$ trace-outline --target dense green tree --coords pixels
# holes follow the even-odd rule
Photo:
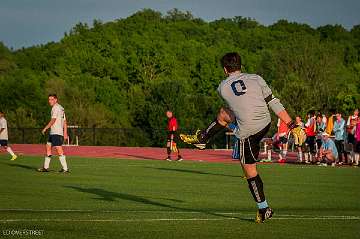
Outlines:
[[[189,12],[184,12],[174,9],[163,15],[159,12],[147,8],[127,18],[104,23],[96,19],[91,26],[84,23],[77,23],[60,41],[13,51],[0,42],[0,84],[1,108],[6,112],[11,127],[41,127],[48,119],[49,109],[46,98],[48,93],[57,93],[66,109],[67,117],[70,124],[92,129],[81,131],[83,143],[162,146],[165,135],[164,131],[166,120],[164,113],[167,109],[173,110],[178,117],[181,129],[185,131],[205,126],[208,121],[212,120],[218,108],[223,104],[216,91],[217,86],[224,77],[220,62],[222,55],[227,52],[238,51],[242,57],[244,71],[261,74],[292,115],[298,114],[304,116],[309,109],[321,110],[326,113],[330,108],[336,108],[348,115],[360,102],[360,25],[354,26],[350,31],[339,25],[327,25],[314,29],[308,25],[281,20],[268,27],[259,24],[256,20],[239,16],[227,19],[223,18],[209,23],[195,17]],[[93,137],[93,127],[104,128],[119,128],[119,131],[99,131],[97,137]]]

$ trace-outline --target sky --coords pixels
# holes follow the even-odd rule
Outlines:
[[[0,0],[0,40],[7,46],[15,49],[40,44],[44,44],[50,41],[58,41],[76,24],[80,22],[92,23],[95,18],[105,22],[127,17],[142,9],[149,8],[165,13],[173,8],[177,8],[184,11],[189,11],[196,17],[211,21],[224,17],[229,18],[236,16],[250,17],[265,25],[270,25],[281,19],[309,24],[314,27],[329,24],[340,24],[349,29],[360,24],[360,0]]]

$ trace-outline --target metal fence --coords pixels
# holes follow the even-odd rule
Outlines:
[[[70,127],[68,128],[69,140],[69,145],[85,145],[108,146],[122,146],[163,147],[165,144],[167,136],[166,130],[162,129],[154,129],[148,130],[137,128],[128,129],[126,128],[92,128]],[[46,143],[48,136],[41,134],[41,128],[9,128],[9,142],[15,144],[39,144]],[[211,144],[211,148],[226,148],[226,139],[224,134],[217,136]],[[178,146],[181,147],[189,147],[188,146],[178,140]],[[191,130],[181,130],[181,132],[189,133],[195,131]]]

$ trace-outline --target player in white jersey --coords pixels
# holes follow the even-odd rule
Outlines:
[[[5,115],[3,111],[0,111],[0,147],[2,147],[6,149],[6,150],[12,157],[11,159],[12,161],[16,159],[17,157],[12,150],[10,146],[8,146],[8,133],[7,122],[5,118]]]
[[[238,138],[239,148],[239,156],[240,162],[247,179],[250,191],[259,208],[256,217],[256,222],[260,223],[272,217],[274,211],[268,206],[263,189],[263,183],[257,171],[256,164],[260,149],[260,142],[269,130],[271,121],[270,113],[268,107],[270,107],[280,119],[287,124],[290,131],[296,126],[279,100],[273,96],[271,90],[266,83],[260,76],[253,74],[241,73],[241,59],[238,53],[228,53],[222,59],[222,65],[227,78],[221,82],[218,91],[220,95],[226,102],[229,108],[221,108],[217,117],[209,126],[206,130],[198,130],[195,135],[180,135],[181,139],[185,142],[193,145],[201,149],[205,148],[207,143],[213,136],[227,127],[233,130],[234,134]],[[232,123],[235,118],[237,126]]]
[[[39,172],[49,172],[49,168],[52,155],[52,147],[55,147],[58,154],[59,158],[62,168],[59,172],[68,173],[69,171],[64,153],[62,146],[64,139],[66,140],[68,136],[67,131],[67,124],[64,109],[58,102],[58,98],[57,98],[56,94],[50,94],[48,97],[48,104],[52,107],[51,114],[51,119],[47,125],[42,129],[42,134],[45,134],[48,129],[50,129],[50,132],[47,144],[46,145],[46,155],[43,167],[38,169]]]

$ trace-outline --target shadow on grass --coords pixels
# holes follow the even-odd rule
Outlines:
[[[9,166],[12,167],[16,167],[25,169],[35,171],[33,170],[37,170],[37,168],[35,167],[30,166],[26,165],[19,164],[15,163],[5,163]]]
[[[190,173],[204,175],[209,175],[220,176],[229,177],[240,178],[244,178],[244,176],[238,175],[230,175],[218,173],[206,172],[201,171],[197,170],[181,169],[169,168],[165,168],[149,167],[145,167],[143,168],[148,168],[153,169],[165,171],[177,172],[186,173]]]
[[[102,200],[110,202],[113,202],[119,199],[133,202],[142,203],[142,204],[156,206],[168,209],[174,210],[174,212],[178,211],[185,212],[194,212],[206,214],[211,216],[220,217],[245,221],[254,221],[246,218],[230,216],[218,213],[213,212],[208,210],[200,210],[188,208],[183,208],[171,205],[164,203],[158,202],[152,199],[151,200],[147,198],[139,196],[123,193],[117,192],[113,192],[98,188],[84,188],[76,186],[63,186],[66,188],[72,189],[82,193],[86,193],[98,196],[98,197],[92,199]],[[168,198],[164,200],[169,200]]]

